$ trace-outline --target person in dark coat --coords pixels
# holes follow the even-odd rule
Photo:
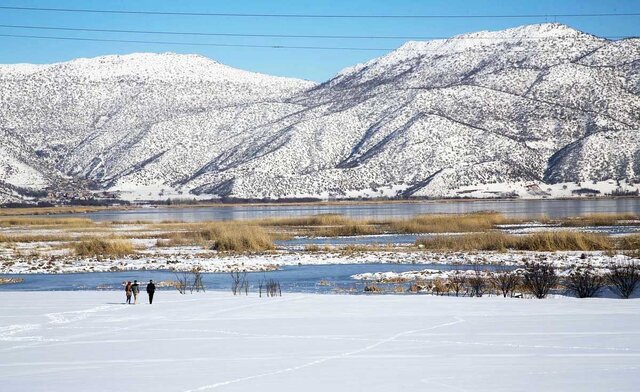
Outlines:
[[[132,289],[131,287],[132,285],[130,281],[127,281],[125,285],[126,303],[127,304],[131,304]]]
[[[149,303],[152,304],[155,291],[156,288],[155,285],[151,279],[147,285],[146,290],[148,294],[149,298]]]
[[[139,285],[136,279],[134,282],[131,286],[131,289],[133,294],[134,300],[134,304],[137,304],[138,300],[139,289]]]

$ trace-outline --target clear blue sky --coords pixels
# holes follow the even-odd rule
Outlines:
[[[640,16],[594,18],[588,17],[495,19],[314,19],[245,18],[186,16],[91,14],[5,10],[0,9],[0,24],[91,28],[214,32],[219,33],[366,35],[448,36],[481,30],[496,30],[525,24],[558,21],[592,34],[603,36],[640,36]],[[355,0],[330,1],[316,0],[267,1],[261,0],[211,1],[168,1],[150,0],[126,1],[64,0],[60,1],[0,0],[0,6],[19,6],[61,8],[79,8],[197,12],[341,14],[525,14],[599,13],[640,12],[640,0],[532,0],[528,1],[398,0],[391,1]],[[61,41],[0,37],[0,63],[52,63],[82,57],[139,52],[157,52],[198,53],[234,67],[276,75],[296,77],[319,81],[324,81],[343,68],[382,55],[385,51],[326,51],[255,48],[233,48],[147,44]],[[0,34],[12,34],[196,42],[209,42],[243,44],[380,47],[387,48],[401,46],[403,40],[339,40],[286,38],[204,37],[111,33],[31,30],[0,27]]]

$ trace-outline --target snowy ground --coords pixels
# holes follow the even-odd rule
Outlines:
[[[640,300],[550,298],[545,300],[416,296],[354,296],[291,294],[280,298],[234,297],[224,292],[181,296],[174,292],[158,292],[155,305],[123,306],[120,292],[8,292],[0,293],[0,391],[65,391],[81,389],[96,391],[358,391],[544,391],[637,391],[640,379]]]

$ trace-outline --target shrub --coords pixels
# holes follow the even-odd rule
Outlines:
[[[605,278],[595,271],[591,265],[576,267],[568,276],[565,280],[564,284],[568,292],[574,293],[579,298],[588,298],[596,296],[605,284]]]
[[[612,289],[619,297],[627,299],[631,296],[640,282],[640,266],[634,263],[628,264],[613,264],[609,269],[609,271],[606,275],[606,281],[610,284]]]
[[[467,279],[467,283],[469,290],[470,296],[474,297],[482,297],[486,291],[487,285],[487,281],[484,275],[482,270],[478,269],[480,268],[475,265],[473,275]]]
[[[520,277],[516,271],[499,271],[492,274],[490,279],[491,283],[497,292],[501,293],[505,297],[510,296],[512,297],[514,292],[520,283]]]
[[[555,271],[555,269],[552,265],[543,263],[526,263],[525,270],[523,276],[523,283],[529,292],[537,298],[541,299],[546,297],[551,289],[558,284],[559,278]]]
[[[457,298],[462,291],[466,287],[467,279],[465,275],[459,271],[457,271],[449,277],[449,287],[455,294]]]
[[[125,256],[134,253],[134,249],[133,245],[129,240],[117,239],[88,238],[74,243],[73,245],[73,249],[76,255],[88,257],[95,256]]]

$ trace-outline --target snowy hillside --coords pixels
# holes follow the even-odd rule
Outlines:
[[[34,188],[53,187],[68,178],[96,189],[120,190],[126,198],[150,198],[184,196],[256,198],[386,196],[464,196],[469,188],[499,189],[483,196],[500,195],[501,184],[539,184],[543,188],[563,183],[620,181],[632,187],[640,181],[640,40],[609,41],[557,24],[540,24],[493,32],[481,32],[426,42],[409,42],[385,56],[346,69],[324,84],[268,76],[237,70],[200,56],[168,54],[140,54],[83,59],[52,65],[0,65],[0,137],[16,146],[0,164],[0,182]],[[521,185],[515,193],[522,197],[534,197]]]

